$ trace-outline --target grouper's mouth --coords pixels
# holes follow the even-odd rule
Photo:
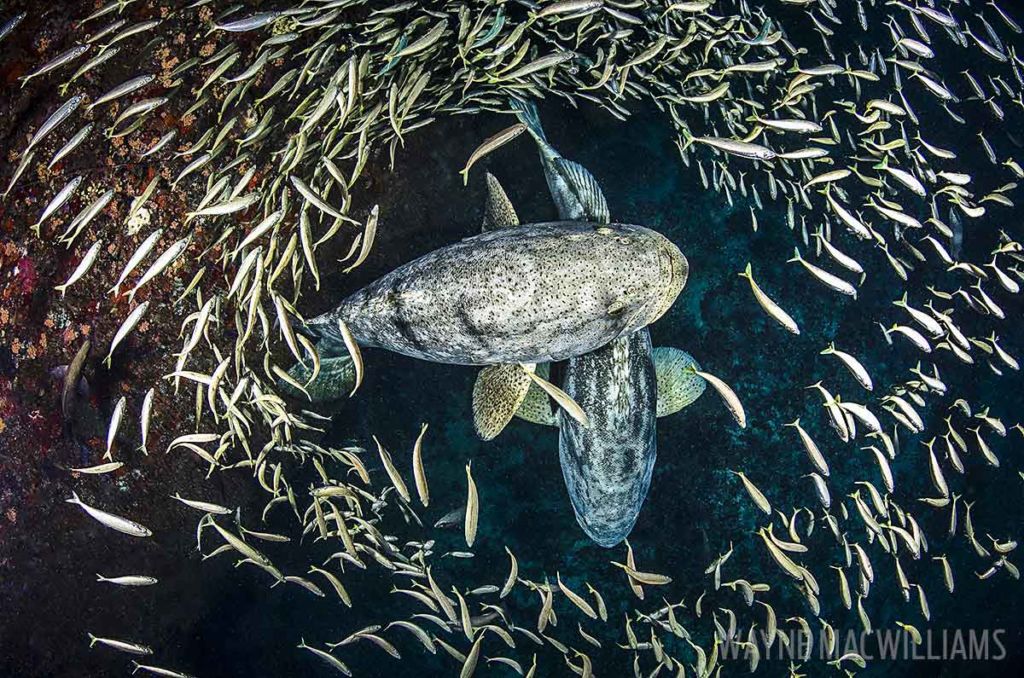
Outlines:
[[[649,311],[646,324],[652,324],[662,317],[671,307],[686,284],[689,270],[688,261],[679,249],[669,240],[662,235],[658,255],[659,274],[657,290],[649,305]]]

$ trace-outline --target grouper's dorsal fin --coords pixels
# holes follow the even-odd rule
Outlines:
[[[491,440],[502,431],[514,415],[526,397],[531,385],[531,377],[518,365],[489,365],[480,371],[474,384],[472,405],[475,429],[482,440]]]
[[[610,217],[607,202],[600,187],[592,174],[584,167],[576,162],[560,157],[554,160],[560,173],[569,185],[580,202],[583,210],[584,219],[601,224],[609,223]]]
[[[486,173],[487,194],[482,228],[484,232],[501,228],[518,226],[520,222],[517,214],[512,204],[500,183],[492,174]]]

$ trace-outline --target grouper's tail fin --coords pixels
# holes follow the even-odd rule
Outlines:
[[[295,396],[301,395],[311,402],[321,402],[355,394],[363,379],[363,363],[359,345],[344,320],[343,309],[337,309],[292,326],[296,333],[316,342],[315,348],[310,349],[316,352],[312,366],[300,361],[286,372],[280,371],[278,385],[285,391]]]
[[[527,126],[527,131],[539,141],[547,142],[536,106],[533,102],[525,102],[514,98],[510,100],[510,105],[516,116],[519,121]]]
[[[337,356],[346,354],[346,348],[338,326],[337,319],[333,313],[326,313],[307,320],[303,323],[296,323],[293,327],[296,333],[301,334],[316,343],[319,351],[323,356]]]

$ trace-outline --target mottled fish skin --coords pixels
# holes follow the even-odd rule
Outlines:
[[[617,224],[602,226],[578,222],[550,222],[490,231],[437,250],[404,265],[347,298],[337,309],[310,320],[306,328],[320,337],[327,353],[344,354],[337,319],[343,319],[360,345],[381,348],[428,361],[468,365],[552,362],[580,355],[652,323],[667,311],[685,284],[689,265],[679,249],[662,235],[640,226]]]
[[[617,340],[596,351],[571,359],[567,365],[563,388],[588,414],[591,426],[586,430],[570,417],[559,412],[559,453],[563,475],[578,522],[588,536],[601,546],[610,548],[624,540],[633,528],[648,492],[656,459],[656,410],[657,386],[650,336],[645,328]]]
[[[609,220],[609,212],[606,200],[589,171],[578,164],[564,158],[548,143],[534,104],[513,100],[511,105],[518,119],[526,125],[528,132],[536,142],[549,191],[561,219],[579,219],[603,223]],[[595,204],[587,204],[586,193],[591,193]]]

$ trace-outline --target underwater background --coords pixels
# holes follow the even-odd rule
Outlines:
[[[669,237],[690,261],[689,280],[671,311],[650,328],[653,344],[684,349],[708,371],[727,378],[745,404],[749,425],[740,431],[711,389],[694,404],[658,423],[658,458],[649,495],[629,540],[640,564],[673,577],[670,603],[682,599],[689,611],[711,580],[704,567],[732,544],[751,542],[760,516],[731,469],[743,470],[777,506],[816,506],[800,439],[779,424],[798,418],[829,459],[835,475],[879,483],[873,455],[836,441],[815,398],[806,398],[806,387],[827,376],[831,390],[857,394],[854,378],[818,351],[832,341],[860,358],[880,385],[907,378],[915,353],[908,343],[888,344],[872,319],[889,316],[897,280],[882,258],[861,258],[867,276],[856,301],[829,292],[787,261],[801,235],[786,224],[785,203],[767,202],[751,232],[749,200],[734,194],[734,206],[701,185],[695,166],[684,166],[666,117],[648,105],[622,123],[582,101],[579,109],[551,99],[538,104],[547,136],[560,153],[590,169],[606,195],[613,221],[650,226]],[[268,587],[267,577],[222,558],[203,563],[195,549],[194,512],[165,498],[174,492],[240,507],[244,518],[261,514],[264,496],[250,480],[221,473],[204,481],[200,466],[154,458],[135,476],[108,490],[111,497],[131,491],[137,516],[161,535],[141,545],[82,528],[84,519],[62,502],[75,485],[52,465],[81,464],[78,448],[38,454],[44,438],[19,421],[20,413],[57,408],[59,389],[44,373],[64,360],[28,365],[1,345],[7,430],[0,433],[0,494],[18,516],[0,528],[0,676],[123,676],[104,653],[89,650],[85,633],[159,638],[160,657],[197,676],[328,676],[333,670],[295,647],[302,639],[319,645],[407,613],[408,606],[377,573],[350,572],[344,580],[355,602],[351,609],[293,587]],[[507,544],[525,571],[554,580],[556,572],[578,592],[587,581],[605,594],[611,620],[620,620],[636,606],[621,572],[608,561],[624,559],[622,546],[604,550],[587,539],[576,523],[559,467],[557,430],[514,419],[496,440],[484,443],[474,434],[470,398],[477,369],[422,362],[380,350],[366,349],[366,379],[356,399],[342,399],[320,410],[334,417],[322,444],[367,446],[373,433],[391,450],[410,450],[423,422],[430,423],[424,451],[434,503],[419,514],[427,525],[465,502],[465,465],[470,459],[482,506],[475,557],[438,559],[451,579],[502,581],[508,569]],[[497,175],[524,223],[557,219],[534,146],[523,137],[477,163],[465,188],[458,171],[481,140],[509,124],[511,117],[485,113],[443,118],[408,137],[391,171],[384,153],[372,158],[362,209],[379,202],[381,219],[374,249],[365,264],[348,276],[321,264],[322,286],[302,297],[307,317],[330,309],[347,294],[422,254],[479,232],[485,198],[484,170]],[[981,582],[975,574],[984,568],[962,541],[946,535],[947,510],[917,512],[931,547],[913,576],[928,591],[932,621],[921,620],[915,596],[904,603],[888,563],[878,558],[869,614],[876,629],[911,621],[921,630],[1002,630],[1006,656],[998,661],[952,660],[875,661],[859,674],[874,676],[1014,676],[1024,669],[1024,617],[1020,582],[1003,576]],[[973,520],[983,534],[1016,535],[1022,525],[1022,438],[1014,431],[996,443],[1004,467],[992,469],[976,454],[965,457],[968,474],[955,480],[963,501],[977,501]],[[1015,371],[995,379],[984,366],[945,361],[940,366],[952,397],[927,409],[926,426],[942,421],[952,398],[988,406],[1009,425],[1024,409],[1024,385]],[[456,676],[459,666],[443,652],[428,655],[409,637],[400,638],[401,661],[361,644],[338,653],[356,676]],[[777,569],[759,548],[736,549],[727,567],[734,576],[772,583],[777,610],[804,611],[802,596],[779,583]],[[904,498],[932,494],[920,437],[901,431],[893,470]],[[741,272],[748,261],[804,330],[798,338],[783,332],[755,303]],[[615,647],[623,638],[604,633],[604,649],[588,648],[597,676],[631,676],[632,655]],[[160,587],[114,592],[92,577],[113,565],[117,571],[144,571],[160,578]],[[842,609],[832,576],[822,576],[821,612],[840,630],[859,629],[856,612]],[[1024,348],[1020,299],[1003,296],[1005,347]],[[932,143],[956,148],[963,128],[947,119],[922,120]],[[527,620],[536,618],[536,595],[518,587],[504,604]],[[437,553],[465,550],[460,524],[435,532]],[[957,575],[956,594],[945,593],[940,568],[928,559],[948,549]],[[802,562],[824,573],[840,548],[829,539],[830,548],[812,549]],[[963,259],[982,260],[991,241],[966,232]],[[981,179],[993,166],[980,153],[961,156],[964,170]],[[939,281],[943,272],[926,266],[912,274],[917,287]],[[762,658],[763,675],[788,675],[789,661]],[[1003,228],[1018,234],[1024,213],[1017,207],[1005,212]],[[575,609],[560,610],[558,630],[572,629],[583,617]],[[146,387],[116,381],[92,385],[99,393]],[[28,463],[43,468],[29,489],[18,469]],[[131,360],[149,361],[160,347],[133,346]],[[312,484],[316,472],[309,466],[291,481],[297,488]],[[482,664],[477,675],[514,675],[505,667]],[[567,668],[549,659],[542,675],[571,675]],[[743,658],[726,661],[725,674],[747,673]],[[819,661],[803,668],[809,676],[836,671]],[[296,531],[273,513],[265,528]],[[366,456],[372,477],[385,474],[375,457]],[[326,559],[333,547],[305,544]],[[990,121],[968,120],[968,129],[992,127]],[[22,109],[43,105],[18,94]],[[289,565],[289,551],[281,549],[280,567]],[[958,67],[984,69],[981,60]],[[8,226],[4,242],[17,238]]]

